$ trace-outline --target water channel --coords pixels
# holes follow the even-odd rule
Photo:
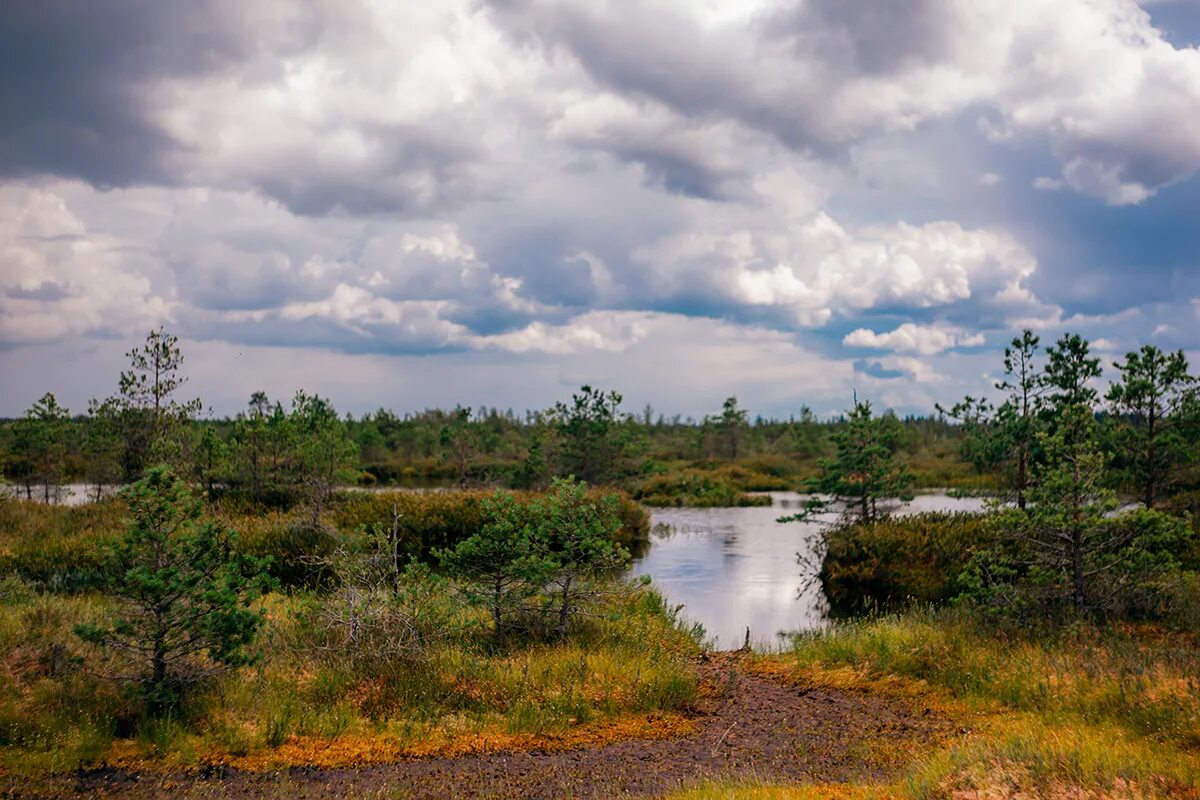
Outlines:
[[[702,624],[706,633],[721,648],[737,648],[743,643],[747,626],[756,645],[769,647],[781,643],[779,634],[820,627],[827,619],[827,605],[819,585],[797,559],[800,552],[811,553],[816,523],[778,523],[778,517],[799,511],[806,497],[792,492],[771,493],[773,504],[768,507],[728,508],[676,508],[652,509],[651,547],[631,566],[633,575],[648,575],[671,605],[684,605],[681,614],[686,620]],[[984,501],[979,498],[958,498],[942,493],[924,493],[901,505],[894,513],[907,514],[929,511],[980,511]]]

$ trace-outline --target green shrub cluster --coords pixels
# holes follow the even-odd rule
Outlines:
[[[1071,617],[1069,590],[1061,574],[1046,569],[1032,551],[1038,543],[1013,535],[1012,529],[1024,522],[1023,512],[1014,509],[996,514],[978,514],[934,512],[835,526],[826,531],[820,577],[832,607],[843,615],[912,605],[937,605],[954,601],[974,607],[987,617],[1032,625]],[[1124,548],[1087,562],[1085,570],[1096,570],[1095,597],[1089,597],[1089,607],[1100,615],[1131,620],[1151,620],[1184,627],[1194,627],[1200,620],[1200,576],[1190,568],[1197,539],[1186,519],[1140,509],[1102,519],[1095,535],[1126,543]]]
[[[121,498],[110,498],[98,503],[90,503],[72,507],[52,506],[34,502],[12,501],[0,504],[0,574],[14,575],[34,586],[54,591],[85,591],[101,585],[107,570],[105,547],[120,534],[128,510]]]
[[[769,496],[748,494],[721,472],[715,472],[690,469],[685,471],[653,476],[643,481],[633,492],[633,497],[647,506],[660,507],[681,506],[710,507],[766,506],[772,504]]]
[[[949,601],[961,592],[961,576],[977,548],[990,546],[995,541],[995,532],[988,517],[982,514],[930,512],[900,517],[886,517],[870,523],[853,523],[836,526],[826,533],[826,552],[821,567],[821,579],[831,606],[840,613],[857,613],[871,608],[892,607],[913,602],[927,604]]]
[[[281,511],[252,513],[240,504],[222,499],[216,506],[221,523],[239,532],[238,546],[244,555],[270,558],[269,573],[285,587],[317,587],[329,584],[333,574],[324,560],[334,551],[340,538],[362,527],[392,524],[393,508],[399,515],[400,552],[404,559],[430,560],[435,549],[450,547],[478,532],[483,520],[483,500],[491,494],[481,490],[439,492],[344,492],[338,495],[323,524],[313,524],[310,519]],[[92,590],[103,584],[110,566],[105,559],[106,547],[123,534],[128,510],[123,500],[116,498],[69,508],[15,500],[0,504],[0,573],[14,575],[43,590],[74,592]],[[644,509],[628,495],[611,489],[592,489],[588,495],[593,500],[612,494],[621,523],[616,542],[633,551],[648,540],[650,523]],[[524,508],[540,495],[531,492],[515,493]]]
[[[352,531],[361,527],[377,525],[392,525],[393,513],[399,514],[397,522],[401,552],[407,558],[428,559],[434,550],[453,546],[476,533],[484,521],[484,501],[492,496],[491,492],[480,490],[458,491],[400,492],[343,492],[332,509],[331,521],[339,531]],[[630,547],[647,540],[649,535],[649,520],[645,511],[627,494],[609,489],[591,489],[587,496],[594,501],[606,496],[615,496],[616,512],[622,524],[617,534],[617,543]],[[540,495],[533,492],[513,492],[520,506],[527,507]]]

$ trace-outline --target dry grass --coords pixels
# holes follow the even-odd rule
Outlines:
[[[629,587],[611,594],[567,640],[497,650],[485,637],[473,635],[474,612],[463,609],[457,635],[433,641],[419,657],[385,666],[319,652],[302,608],[320,599],[308,593],[267,597],[262,663],[211,682],[187,702],[176,719],[143,720],[117,687],[87,673],[98,666],[97,655],[81,646],[70,632],[72,623],[104,616],[108,603],[96,595],[59,596],[12,590],[0,604],[0,769],[19,775],[58,772],[101,763],[173,768],[216,762],[263,768],[291,765],[349,766],[414,756],[453,755],[506,749],[588,746],[633,736],[657,738],[689,732],[691,723],[678,714],[697,697],[696,642],[676,625],[658,597],[647,589]]]
[[[1150,628],[1081,629],[1050,642],[1005,638],[977,628],[959,613],[915,613],[856,622],[797,639],[791,653],[756,658],[754,671],[794,682],[903,696],[959,723],[961,732],[931,752],[909,759],[899,780],[880,783],[786,787],[749,782],[708,785],[672,796],[673,800],[807,800],[811,798],[902,798],[906,800],[999,800],[1003,798],[1074,800],[1200,797],[1200,653],[1195,636]]]

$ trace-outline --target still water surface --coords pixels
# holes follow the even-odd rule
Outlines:
[[[696,509],[690,508],[653,509],[651,515],[653,530],[649,550],[632,564],[632,575],[648,575],[672,605],[683,604],[682,615],[689,621],[701,623],[720,648],[737,648],[743,643],[747,626],[757,646],[779,645],[779,634],[818,627],[826,620],[827,605],[819,584],[805,573],[796,555],[801,552],[811,553],[812,539],[818,528],[814,523],[777,523],[777,517],[801,510],[805,496],[793,492],[771,493],[773,505],[769,507]],[[929,511],[975,511],[982,508],[984,500],[977,498],[954,498],[940,492],[919,495],[896,512],[902,514]]]

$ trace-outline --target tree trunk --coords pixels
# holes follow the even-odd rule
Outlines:
[[[559,612],[558,632],[560,636],[565,635],[570,608],[570,588],[573,580],[571,576],[567,576],[564,580],[560,597],[561,601]]]
[[[1073,601],[1076,611],[1081,614],[1085,611],[1086,603],[1086,596],[1085,592],[1082,545],[1082,531],[1077,525],[1072,532],[1071,546],[1073,593]]]
[[[1146,509],[1152,509],[1155,503],[1156,477],[1157,466],[1156,461],[1156,415],[1152,406],[1148,416],[1148,426],[1147,430],[1148,448],[1145,480],[1144,503]]]
[[[492,613],[493,617],[495,634],[498,636],[501,631],[503,586],[500,578],[497,578],[494,583],[493,599],[492,604]]]

